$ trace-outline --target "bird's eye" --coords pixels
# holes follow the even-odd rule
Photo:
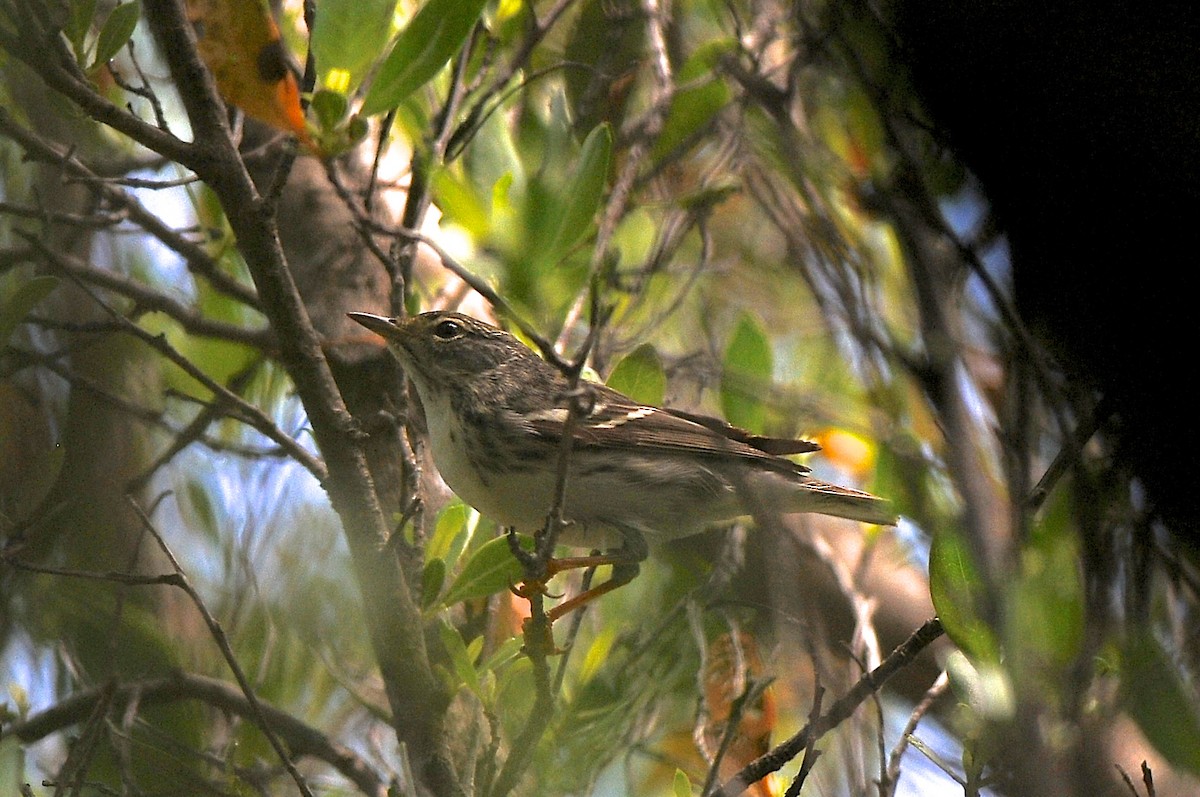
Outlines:
[[[447,340],[455,338],[462,334],[463,328],[461,324],[452,320],[443,320],[434,327],[434,334],[439,338]]]

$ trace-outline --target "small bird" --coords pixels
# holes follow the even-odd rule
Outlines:
[[[647,542],[660,542],[697,533],[711,523],[757,513],[818,513],[883,525],[895,525],[896,517],[888,500],[811,478],[808,468],[785,457],[820,449],[813,442],[759,436],[715,418],[642,404],[604,385],[584,382],[582,411],[574,418],[562,518],[568,523],[559,539],[566,544],[610,551],[614,569],[610,581],[591,591],[597,595],[629,581],[648,552]],[[462,500],[501,525],[527,531],[542,529],[555,502],[562,436],[568,417],[571,385],[564,375],[509,333],[458,312],[432,311],[400,320],[356,311],[348,316],[383,338],[414,386],[425,412],[433,460],[445,482]],[[551,618],[569,611],[560,605]]]

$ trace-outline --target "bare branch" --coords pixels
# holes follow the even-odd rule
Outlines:
[[[127,495],[128,502],[139,518],[146,531],[150,533],[173,567],[177,580],[175,584],[186,593],[201,615],[230,669],[234,675],[250,708],[250,714],[263,732],[274,751],[295,782],[303,797],[313,797],[306,781],[296,768],[294,763],[267,719],[249,681],[242,670],[221,625],[211,613],[192,585],[169,547],[138,502]]]
[[[108,703],[117,709],[136,699],[142,707],[191,700],[210,705],[222,711],[253,720],[255,716],[247,696],[231,684],[205,676],[187,673],[178,673],[168,677],[120,684],[112,688]],[[262,716],[296,756],[309,756],[328,763],[354,784],[363,794],[381,797],[387,794],[387,783],[360,757],[350,749],[332,740],[329,736],[277,707],[258,701]],[[0,730],[0,739],[14,737],[27,745],[84,721],[104,699],[104,688],[77,693],[19,722],[4,725]]]
[[[17,123],[6,109],[0,105],[0,132],[8,136],[22,146],[30,158],[61,167],[67,175],[77,178],[104,202],[126,212],[131,223],[135,224],[183,258],[191,272],[206,279],[218,290],[254,308],[260,306],[255,291],[224,273],[205,249],[166,224],[134,197],[120,187],[98,180],[95,173],[75,157],[70,150],[48,141]]]
[[[919,723],[949,686],[948,674],[944,670],[927,691],[922,699],[913,710],[896,744],[890,753],[885,771],[885,778],[880,785],[880,797],[890,797],[895,794],[900,775],[900,768],[903,755],[909,745],[910,737],[914,734]]]
[[[919,653],[944,633],[941,623],[936,616],[920,627],[876,668],[866,674],[818,720],[810,722],[798,732],[767,753],[754,760],[716,791],[709,793],[709,797],[735,797],[751,784],[780,769],[808,747],[811,740],[819,738],[852,715],[857,707],[897,672],[912,662]]]
[[[94,267],[74,257],[47,247],[39,237],[18,231],[18,235],[28,242],[52,267],[82,281],[114,292],[134,301],[142,311],[161,312],[175,320],[187,331],[200,336],[218,338],[246,344],[264,350],[276,348],[275,337],[269,328],[253,329],[208,318],[189,304],[185,304],[141,282],[124,276],[113,271]]]

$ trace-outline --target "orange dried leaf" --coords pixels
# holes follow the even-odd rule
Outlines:
[[[735,637],[729,634],[719,637],[711,645],[704,675],[704,688],[708,717],[705,727],[706,743],[712,751],[718,748],[731,716],[734,703],[744,692],[747,683],[764,679],[764,667],[755,638],[743,631]],[[743,706],[733,738],[721,763],[720,774],[723,780],[733,776],[736,772],[770,749],[770,737],[777,722],[775,697],[770,686],[757,693],[748,705]],[[747,793],[761,797],[775,797],[779,787],[773,778],[768,777],[753,785]]]
[[[222,97],[252,118],[294,134],[307,144],[308,134],[300,102],[298,82],[287,63],[286,52],[279,30],[266,5],[258,0],[188,0],[189,16],[197,26],[199,38],[198,47],[201,56],[212,73]]]

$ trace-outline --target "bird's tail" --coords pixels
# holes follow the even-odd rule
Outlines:
[[[803,490],[798,493],[794,512],[811,512],[880,525],[896,525],[898,518],[890,501],[865,492],[843,487],[807,477],[803,484]]]

